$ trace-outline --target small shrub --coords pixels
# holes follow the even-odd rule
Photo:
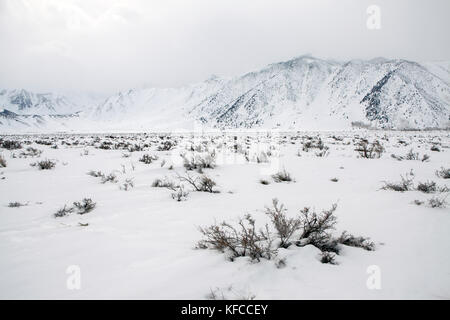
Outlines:
[[[423,162],[428,162],[430,158],[430,156],[426,154],[424,154],[421,160]]]
[[[211,169],[215,168],[215,153],[213,152],[208,154],[202,155],[197,155],[190,157],[188,157],[184,154],[180,155],[183,159],[184,164],[183,164],[187,171],[188,170],[200,170],[208,168]]]
[[[289,173],[284,169],[283,170],[273,175],[272,176],[273,180],[277,183],[284,182],[289,182],[293,181],[293,179]]]
[[[37,148],[27,147],[25,151],[22,151],[19,155],[19,157],[23,158],[32,157],[38,157],[42,154],[42,150],[36,149]]]
[[[310,149],[316,149],[323,150],[323,149],[327,150],[329,148],[327,147],[326,147],[320,137],[318,138],[307,137],[308,139],[308,141],[302,143],[303,147],[302,148],[303,151],[308,152],[309,152]]]
[[[133,178],[129,178],[125,180],[120,187],[121,190],[127,191],[134,187],[134,183]]]
[[[179,202],[187,200],[187,196],[189,195],[189,192],[185,191],[183,187],[184,186],[180,186],[180,188],[175,192],[171,194],[172,198],[173,199]]]
[[[445,208],[447,204],[445,197],[443,197],[435,196],[428,200],[428,205],[433,208]]]
[[[118,181],[117,176],[113,173],[109,173],[111,174],[101,176],[101,183],[104,184],[108,182],[115,183],[119,182]]]
[[[244,218],[240,219],[237,228],[225,222],[219,224],[215,224],[208,227],[199,229],[205,238],[198,243],[198,248],[212,248],[223,252],[228,251],[231,255],[231,260],[237,257],[249,256],[253,260],[260,261],[262,258],[270,260],[276,253],[271,247],[272,242],[267,230],[256,231],[255,221],[250,215],[246,215]]]
[[[335,254],[327,251],[323,251],[322,253],[321,251],[321,260],[320,258],[321,263],[326,264],[331,264],[336,265],[337,263],[335,260]]]
[[[374,251],[375,249],[375,245],[374,243],[370,241],[370,238],[360,237],[362,236],[356,237],[346,232],[345,230],[338,239],[337,238],[338,243],[348,246],[361,248],[368,251]]]
[[[369,141],[365,139],[362,139],[357,143],[355,151],[357,151],[362,158],[363,158],[371,159],[380,158],[383,152],[384,152],[384,148],[378,140],[373,141],[375,142],[369,143]]]
[[[314,154],[318,157],[326,157],[330,154],[329,153],[328,147],[326,147],[321,151],[317,152]]]
[[[269,158],[266,152],[262,151],[256,156],[256,162],[259,163],[267,163],[269,162]]]
[[[279,205],[277,199],[273,199],[272,208],[266,207],[266,213],[270,218],[273,225],[280,239],[280,247],[284,248],[288,248],[291,244],[291,238],[295,232],[299,230],[302,225],[302,221],[297,218],[286,218],[286,210],[283,205]]]
[[[19,141],[9,140],[4,140],[0,139],[0,147],[1,147],[5,149],[10,150],[21,149],[22,147],[21,143]]]
[[[7,163],[4,157],[2,157],[4,156],[0,154],[0,167],[3,168],[7,167]]]
[[[216,182],[211,179],[211,178],[205,175],[202,175],[200,178],[200,183],[199,187],[197,191],[208,192],[213,193],[217,191],[213,190],[214,186],[216,186]]]
[[[62,217],[63,217],[69,214],[74,211],[74,208],[72,207],[67,207],[65,204],[65,206],[57,211],[54,215],[55,218]]]
[[[158,178],[153,181],[152,186],[153,187],[163,188],[167,188],[170,190],[175,191],[180,187],[173,182],[169,180],[166,177],[163,179]]]
[[[89,198],[85,198],[80,202],[75,202],[73,203],[74,207],[79,211],[77,213],[81,215],[84,214],[85,214],[91,211],[95,208],[96,204],[96,203],[92,201],[93,200]]]
[[[437,145],[433,145],[430,149],[431,151],[440,152],[440,150],[438,146]]]
[[[166,140],[157,147],[157,150],[160,151],[169,151],[174,148],[176,144],[173,142],[169,140]]]
[[[375,249],[375,245],[368,238],[351,236],[345,232],[338,238],[333,238],[331,233],[337,221],[334,215],[337,205],[333,204],[332,208],[319,214],[306,208],[300,211],[300,215],[295,218],[287,218],[284,206],[278,204],[278,199],[273,199],[273,204],[271,208],[266,207],[266,213],[270,218],[272,229],[266,224],[264,229],[256,232],[254,219],[249,214],[239,221],[239,225],[235,227],[225,222],[200,229],[204,237],[196,246],[201,249],[212,248],[225,252],[231,253],[231,259],[241,256],[250,256],[252,260],[260,261],[261,258],[269,259],[278,253],[279,248],[288,248],[293,242],[299,247],[307,245],[312,245],[322,251],[323,263],[334,263],[334,254],[339,254],[341,245],[345,245],[362,248],[371,251]],[[278,245],[274,246],[273,231],[277,236]],[[297,242],[291,240],[297,233],[299,237]]]
[[[440,169],[436,171],[436,176],[440,178],[446,179],[450,179],[450,168],[446,168],[442,167]]]
[[[31,166],[35,167],[36,165],[39,169],[40,170],[49,170],[54,168],[56,164],[56,162],[46,159],[47,160],[42,160],[31,164]]]
[[[101,177],[101,178],[105,177],[105,174],[100,171],[96,171],[92,170],[87,173],[87,174],[93,177]]]
[[[413,149],[410,149],[408,153],[405,155],[405,159],[408,160],[419,160],[419,153],[414,152]]]
[[[188,174],[184,177],[179,175],[178,178],[179,176],[180,181],[182,181],[186,182],[193,187],[195,191],[204,192],[214,193],[218,193],[218,191],[214,190],[215,185],[216,187],[216,182],[214,181],[209,177],[205,175],[197,176],[198,177],[193,177]]]
[[[157,156],[146,154],[144,154],[139,160],[139,161],[144,163],[147,164],[151,164],[152,162],[157,160],[158,158]]]
[[[431,193],[436,192],[437,188],[436,184],[434,181],[428,182],[429,181],[425,182],[419,182],[418,187],[417,185],[417,190],[426,193]]]
[[[384,190],[391,190],[401,192],[407,191],[411,190],[413,183],[413,178],[409,178],[409,176],[407,173],[406,177],[401,176],[401,182],[384,182],[385,185],[381,188]]]
[[[339,181],[338,178],[333,178],[331,179],[329,180],[333,182],[338,182]]]
[[[28,205],[26,204],[25,204],[18,202],[10,202],[8,205],[8,207],[12,208],[16,208]]]
[[[337,209],[337,205],[333,204],[331,210],[324,210],[320,215],[313,211],[308,207],[306,207],[300,211],[302,224],[302,232],[297,243],[298,246],[302,246],[310,244],[316,247],[322,251],[325,251],[339,253],[339,249],[338,244],[335,239],[332,238],[330,231],[334,229],[337,219],[334,215],[335,210]]]
[[[271,183],[269,181],[264,179],[260,179],[260,181],[259,182],[264,185],[268,185]]]

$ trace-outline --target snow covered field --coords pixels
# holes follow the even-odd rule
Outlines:
[[[444,202],[448,197],[450,158],[450,133],[446,131],[413,132],[352,130],[336,132],[288,132],[144,134],[93,134],[0,136],[0,152],[7,166],[0,165],[0,299],[79,299],[83,298],[188,299],[224,298],[231,299],[336,299],[450,299],[450,208]],[[322,252],[314,245],[299,241],[301,229],[294,233],[288,248],[277,248],[277,235],[265,210],[275,197],[285,206],[289,217],[296,217],[305,206],[319,213],[337,203],[335,226],[328,231],[337,238],[345,230],[356,236],[370,237],[374,251],[338,243],[339,253],[334,255],[335,264],[321,263]],[[268,224],[274,240],[272,249],[278,251],[269,259],[252,260],[248,255],[230,260],[230,252],[197,248],[197,242],[205,238],[198,228],[225,221],[235,226],[244,214],[252,214],[258,230]],[[356,149],[361,137],[367,139],[369,150],[377,139],[382,146],[381,158],[375,151],[372,159],[363,158]],[[209,192],[195,191],[185,178],[206,175],[216,183]],[[75,208],[65,216],[55,217],[55,213],[66,205],[66,211],[83,198],[90,198],[97,205],[88,212]],[[407,191],[384,190],[385,182],[401,182],[405,178]],[[285,170],[295,181],[275,182],[272,175]],[[29,164],[50,159],[56,166],[47,170]],[[69,285],[79,270],[81,288],[74,288]],[[179,202],[175,197],[181,183],[186,193]],[[171,183],[173,188],[151,186]],[[20,141],[20,147],[8,141]]]

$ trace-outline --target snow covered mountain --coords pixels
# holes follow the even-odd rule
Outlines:
[[[54,94],[35,94],[24,90],[0,91],[0,108],[6,109],[0,115],[0,131],[32,130],[39,127],[48,130],[155,130],[194,129],[197,122],[208,128],[269,128],[292,129],[349,129],[355,122],[385,129],[450,127],[450,62],[421,63],[404,60],[391,60],[382,58],[341,62],[320,59],[309,56],[302,56],[288,61],[272,64],[262,69],[229,79],[213,77],[203,82],[178,88],[156,88],[134,89],[116,94],[99,103],[95,101],[82,105],[71,98]],[[40,118],[30,117],[38,114]]]
[[[30,114],[43,115],[63,113],[72,113],[77,111],[82,106],[78,106],[67,98],[65,96],[53,93],[34,93],[23,89],[17,90],[8,90],[4,89],[0,91],[0,106],[3,108],[15,113],[24,114]]]

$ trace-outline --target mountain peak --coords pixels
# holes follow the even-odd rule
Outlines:
[[[3,119],[10,114],[8,121],[0,121],[0,129],[13,123],[26,127],[33,118],[26,115],[54,115],[51,122],[64,121],[64,127],[91,126],[95,129],[106,127],[126,130],[137,126],[154,129],[193,128],[193,122],[199,121],[208,127],[229,128],[271,128],[275,127],[288,129],[329,128],[350,128],[353,122],[363,122],[375,127],[388,128],[410,128],[445,127],[449,125],[450,113],[450,69],[448,63],[432,63],[422,64],[412,61],[379,57],[368,60],[352,60],[340,62],[329,59],[320,59],[308,54],[299,56],[289,60],[271,64],[262,69],[228,79],[213,74],[201,83],[175,88],[136,88],[121,91],[101,101],[91,99],[82,105],[78,101],[86,100],[54,94],[39,94],[21,89],[0,91],[0,100]],[[32,126],[50,125],[41,119]],[[57,114],[73,114],[73,117],[56,117]]]

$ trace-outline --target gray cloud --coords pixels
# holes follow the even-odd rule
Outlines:
[[[423,1],[419,0],[376,1],[356,0],[272,0],[197,0],[117,1],[67,0],[41,1],[0,0],[0,88],[28,88],[34,90],[83,90],[109,92],[141,85],[162,86],[177,86],[202,80],[213,74],[230,76],[256,69],[273,62],[284,60],[307,53],[324,58],[345,59],[359,58],[366,59],[380,56],[418,60],[450,60],[450,43],[447,39],[450,21],[446,15],[450,12],[450,2],[446,0]],[[370,30],[366,28],[367,6],[377,4],[381,10],[381,30]]]

